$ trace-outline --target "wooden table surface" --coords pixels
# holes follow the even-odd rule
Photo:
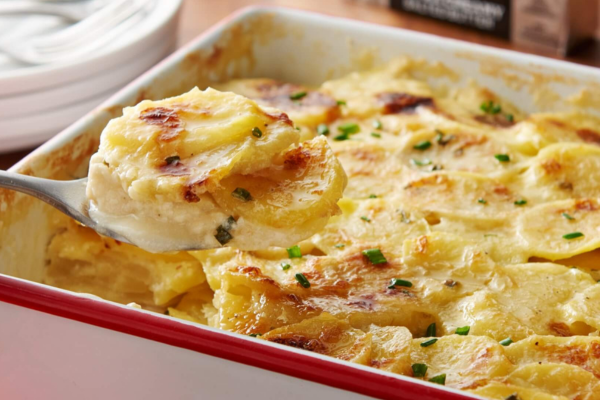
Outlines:
[[[526,48],[514,45],[507,41],[453,25],[391,10],[383,6],[366,4],[356,0],[266,0],[262,1],[242,0],[184,0],[180,23],[179,36],[179,45],[185,44],[209,27],[239,8],[255,4],[290,7],[307,10],[390,26],[399,27],[482,44],[548,56],[553,55],[539,51],[534,48]],[[0,169],[7,169],[34,149],[30,148],[22,151],[6,154],[0,154]],[[591,65],[600,66],[600,58],[594,49],[579,56],[566,58],[570,61]]]

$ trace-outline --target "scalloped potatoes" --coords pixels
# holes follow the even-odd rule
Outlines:
[[[486,89],[473,85],[449,92],[429,83],[433,78],[454,76],[442,67],[403,58],[373,71],[355,73],[326,83],[316,89],[264,79],[238,80],[218,86],[251,97],[264,106],[275,106],[294,116],[304,138],[329,142],[330,149],[313,140],[294,147],[293,163],[302,162],[304,150],[320,161],[336,156],[350,179],[343,198],[337,203],[341,211],[314,235],[290,248],[265,247],[251,252],[225,248],[188,253],[201,265],[206,278],[169,305],[171,315],[277,343],[457,388],[492,399],[600,399],[600,217],[599,188],[600,120],[580,112],[550,113],[527,115]],[[238,202],[229,194],[243,183],[252,194],[266,188],[268,202],[279,202],[278,185],[260,183],[263,175],[254,173],[252,179],[225,176],[211,196],[236,214],[250,215],[260,203]],[[63,265],[78,265],[76,252],[59,253],[66,231],[53,240],[49,276],[62,278],[51,282],[74,289],[83,270],[59,268]],[[288,220],[301,227],[295,213],[317,213],[329,208],[324,202],[304,207],[300,204],[263,214],[269,225]],[[327,182],[327,174],[316,175],[309,166],[291,186]],[[272,159],[273,177],[288,176],[283,155]],[[102,295],[103,287],[84,289]]]
[[[110,121],[102,135],[99,151],[91,159],[87,192],[91,203],[90,214],[96,221],[109,226],[142,248],[156,252],[184,248],[212,248],[227,244],[243,249],[258,249],[274,245],[288,246],[306,238],[324,226],[330,216],[338,213],[337,201],[341,196],[346,184],[346,175],[323,137],[299,144],[299,134],[286,114],[278,110],[261,106],[242,96],[209,89],[201,91],[196,88],[186,94],[161,101],[144,101],[134,107],[126,108],[122,117]]]

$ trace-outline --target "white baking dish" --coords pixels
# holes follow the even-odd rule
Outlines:
[[[364,395],[382,398],[415,399],[464,399],[470,396],[447,388],[194,324],[41,285],[46,245],[56,228],[53,219],[56,211],[38,201],[20,194],[0,190],[0,287],[0,359],[12,361],[0,363],[0,389],[11,398],[58,398],[162,398],[168,395],[173,398],[360,398]],[[453,81],[445,79],[434,84],[457,85],[473,78],[530,111],[576,107],[566,100],[584,88],[595,89],[600,85],[600,71],[559,61],[481,46],[403,30],[383,27],[310,13],[278,8],[249,8],[236,13],[160,64],[26,158],[11,170],[17,172],[55,179],[70,179],[86,175],[88,157],[96,150],[99,134],[109,119],[119,115],[123,106],[134,104],[145,98],[157,99],[186,92],[194,86],[207,87],[212,82],[238,77],[270,77],[288,81],[313,84],[359,69],[367,68],[402,54],[440,61],[460,74],[460,79]],[[595,105],[592,91],[577,97]]]

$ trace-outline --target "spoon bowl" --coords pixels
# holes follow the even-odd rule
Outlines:
[[[43,201],[84,225],[94,230],[101,235],[109,237],[122,242],[135,245],[127,238],[109,227],[100,225],[90,218],[88,211],[89,203],[86,194],[87,178],[68,181],[61,181],[38,178],[20,174],[4,171],[0,171],[0,188],[4,188],[21,192],[30,195]],[[188,248],[180,250],[191,250]]]

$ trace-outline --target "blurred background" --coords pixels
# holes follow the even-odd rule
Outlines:
[[[169,54],[236,10],[254,4],[288,7],[312,11],[384,25],[398,27],[498,47],[552,57],[594,66],[600,66],[600,17],[599,0],[266,0],[262,1],[234,0],[0,0],[0,169],[7,169],[42,143],[76,121]]]

